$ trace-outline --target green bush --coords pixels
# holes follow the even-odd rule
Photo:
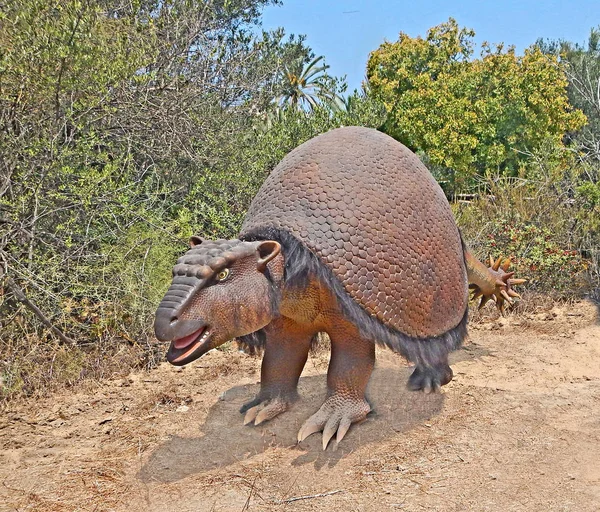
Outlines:
[[[316,104],[312,112],[295,109],[276,110],[273,102],[282,88],[282,72],[287,62],[310,61],[313,56],[301,38],[285,38],[282,30],[260,34],[255,27],[261,9],[269,0],[200,3],[181,0],[154,2],[28,0],[9,3],[0,14],[0,150],[4,158],[0,186],[0,396],[30,393],[51,380],[70,382],[87,375],[102,375],[101,358],[106,361],[105,369],[119,368],[118,359],[125,353],[140,366],[155,361],[152,326],[155,309],[169,283],[174,262],[185,249],[190,235],[198,233],[207,238],[235,237],[250,201],[269,172],[288,151],[314,135],[343,124],[381,124],[381,109],[362,94],[352,95],[345,110]],[[19,298],[22,293],[38,307],[45,321]],[[323,77],[323,87],[344,87],[341,81]],[[50,323],[65,335],[61,337],[46,324]]]
[[[538,292],[557,299],[584,295],[600,283],[600,263],[598,249],[600,245],[600,232],[598,228],[599,209],[597,204],[592,205],[587,195],[578,191],[596,187],[590,183],[584,183],[578,186],[573,171],[551,174],[543,173],[539,180],[517,179],[500,179],[489,181],[481,194],[471,201],[454,203],[453,208],[460,228],[467,243],[482,260],[487,261],[489,255],[511,257],[512,263],[511,268],[521,277],[528,278],[528,283],[521,288],[530,292]]]

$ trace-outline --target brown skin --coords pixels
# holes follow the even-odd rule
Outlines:
[[[175,268],[173,284],[158,309],[155,320],[155,330],[158,340],[173,340],[167,356],[168,361],[177,365],[186,364],[207,352],[234,338],[262,328],[270,323],[276,313],[271,302],[265,300],[273,291],[273,283],[265,276],[265,270],[270,261],[280,255],[280,245],[276,242],[241,242],[231,250],[225,250],[219,255],[202,259],[202,264],[186,264],[186,256],[197,251],[188,251]],[[271,279],[282,280],[283,270],[282,264],[270,264]],[[187,283],[191,290],[183,301],[179,289]],[[202,242],[199,238],[193,237],[190,242],[192,250]]]
[[[261,390],[257,398],[242,408],[246,423],[259,424],[286,410],[297,397],[297,383],[307,358],[311,338],[318,332],[328,332],[333,347],[328,374],[328,394],[325,403],[300,429],[298,440],[322,429],[324,448],[335,433],[340,441],[352,423],[363,419],[370,410],[364,391],[373,368],[375,342],[385,345],[416,364],[407,386],[412,390],[435,391],[453,378],[447,354],[459,347],[466,334],[468,280],[483,303],[493,297],[500,308],[515,295],[510,286],[517,283],[499,259],[490,270],[464,251],[459,232],[442,189],[416,155],[394,139],[376,130],[347,126],[317,136],[290,152],[270,174],[251,203],[237,240],[206,241],[193,237],[191,249],[175,265],[173,283],[157,310],[155,329],[158,339],[173,341],[166,358],[175,365],[185,364],[234,337],[245,337],[247,344],[265,346]]]
[[[318,332],[326,332],[330,337],[332,350],[327,379],[327,398],[319,410],[305,422],[298,434],[298,442],[312,434],[323,430],[323,450],[337,431],[337,442],[341,441],[351,424],[363,420],[371,409],[365,398],[365,391],[375,362],[375,347],[372,341],[361,337],[356,326],[347,320],[337,306],[329,290],[313,280],[303,293],[284,291],[280,309],[281,317],[274,319],[267,329],[267,341],[261,371],[261,391],[256,399],[242,407],[242,412],[246,412],[244,423],[257,425],[288,409],[289,405],[297,399],[297,384],[307,358],[312,337]]]
[[[280,317],[274,319],[266,329],[267,338],[261,370],[261,389],[257,397],[243,406],[240,412],[245,413],[244,424],[253,423],[257,425],[274,417],[287,409],[289,405],[298,399],[297,388],[298,381],[307,359],[312,338],[315,333],[310,324],[304,325],[286,317]]]
[[[265,328],[266,342],[261,372],[261,390],[256,398],[241,408],[245,414],[244,423],[257,425],[282,413],[298,398],[297,384],[307,359],[312,337],[319,332],[326,332],[330,337],[332,350],[327,379],[327,397],[320,409],[305,422],[298,434],[298,442],[316,432],[323,431],[323,450],[335,434],[337,442],[341,441],[352,423],[362,421],[371,410],[364,393],[375,363],[375,349],[373,341],[362,337],[357,327],[343,315],[332,292],[314,278],[303,290],[289,290],[283,281],[284,258],[276,241],[246,242],[228,241],[236,245],[211,258],[201,260],[200,264],[191,257],[183,257],[175,268],[180,276],[202,276],[203,280],[191,296],[176,307],[161,303],[154,327],[159,339],[172,341],[168,357],[173,364],[185,364],[229,340]],[[496,292],[500,285],[494,274],[468,255],[466,259],[469,275],[475,275],[475,283],[488,297]],[[446,361],[445,366],[449,372],[439,385],[450,382],[452,375]],[[191,245],[196,248],[202,241],[194,236]],[[197,331],[199,339],[207,333],[207,340],[200,342],[195,339]],[[433,390],[418,386],[414,389]]]

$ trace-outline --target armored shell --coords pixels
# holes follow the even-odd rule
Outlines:
[[[460,235],[448,203],[440,187],[416,155],[391,137],[372,129],[346,126],[312,138],[288,154],[269,176],[252,202],[242,227],[241,237],[271,228],[288,231],[316,255],[330,269],[352,299],[370,315],[389,327],[411,337],[426,338],[443,334],[459,324],[466,310],[468,286]]]

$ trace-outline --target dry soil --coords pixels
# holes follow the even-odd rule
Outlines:
[[[362,424],[353,426],[341,444],[322,451],[319,433],[297,446],[295,436],[303,421],[319,407],[325,393],[326,350],[311,356],[300,383],[301,401],[291,410],[262,427],[243,427],[238,408],[258,391],[260,360],[233,350],[212,352],[181,370],[165,364],[150,372],[135,372],[125,379],[90,383],[41,399],[15,403],[0,416],[0,511],[239,511],[371,511],[422,510],[457,511],[600,511],[600,325],[596,306],[586,302],[500,319],[481,317],[472,324],[470,340],[453,357],[454,380],[438,394],[409,393],[404,386],[411,370],[397,355],[378,350],[378,363],[370,384],[369,397],[376,411]]]

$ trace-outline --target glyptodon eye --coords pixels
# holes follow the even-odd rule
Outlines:
[[[216,278],[219,281],[223,281],[228,278],[228,277],[230,274],[230,270],[226,268],[217,273]]]

